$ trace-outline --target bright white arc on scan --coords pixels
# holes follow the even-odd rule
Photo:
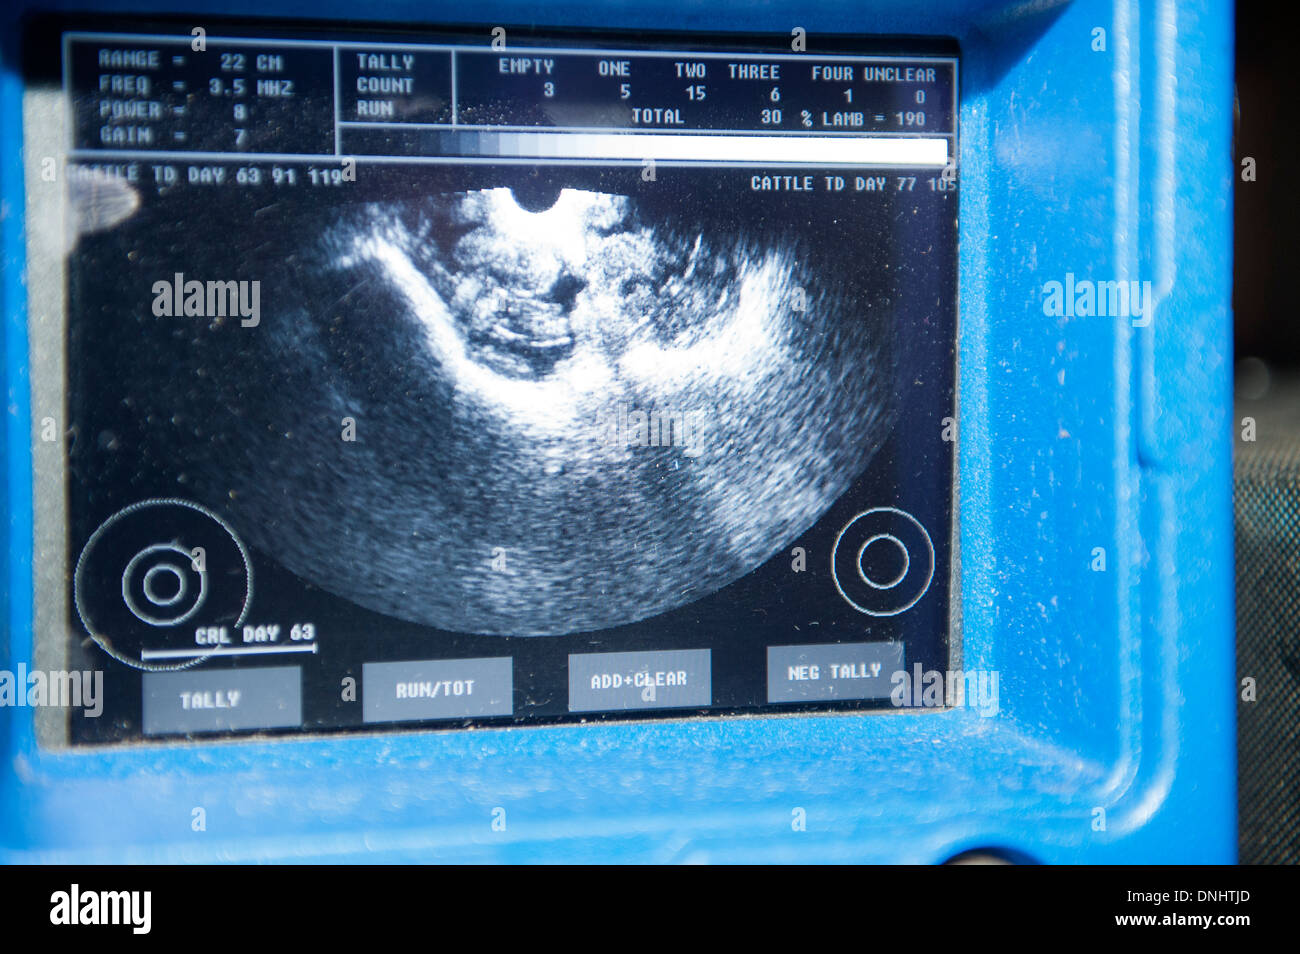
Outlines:
[[[359,258],[374,261],[404,298],[423,329],[430,350],[458,389],[485,407],[495,408],[502,418],[537,435],[568,433],[573,421],[586,419],[594,403],[617,391],[616,378],[629,383],[666,384],[688,389],[691,381],[748,378],[756,368],[771,367],[781,337],[772,303],[780,297],[784,271],[771,255],[746,268],[729,295],[724,293],[707,333],[688,344],[666,345],[641,339],[615,359],[588,337],[603,317],[584,313],[620,306],[608,289],[581,291],[573,308],[573,350],[542,377],[518,377],[502,373],[474,358],[455,314],[408,251],[410,237],[387,227],[357,239],[351,265]],[[508,187],[470,194],[471,216],[485,226],[472,232],[476,256],[493,263],[510,263],[530,292],[565,270],[592,277],[604,232],[625,217],[626,198],[565,188],[550,209],[533,213],[519,206]]]
[[[737,302],[732,303],[732,314],[715,332],[689,345],[665,348],[651,343],[638,343],[624,355],[621,367],[635,377],[644,380],[681,379],[697,376],[705,369],[712,375],[740,379],[753,376],[754,370],[771,366],[765,353],[772,350],[777,339],[776,328],[770,326],[780,319],[772,307],[781,284],[781,272],[775,260],[768,259],[742,278]]]

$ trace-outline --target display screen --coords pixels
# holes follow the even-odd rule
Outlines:
[[[956,638],[952,625],[958,183],[956,50],[946,43],[801,35],[769,38],[550,34],[505,28],[395,33],[113,21],[111,33],[92,22],[32,27],[26,143],[58,157],[51,183],[30,162],[32,215],[60,225],[32,309],[33,447],[37,472],[37,643],[69,669],[104,672],[103,714],[67,716],[69,744],[222,736],[916,707],[920,673],[948,669]]]

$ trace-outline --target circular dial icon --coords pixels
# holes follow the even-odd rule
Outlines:
[[[904,511],[891,507],[879,507],[857,514],[839,533],[832,554],[832,574],[837,590],[844,599],[858,611],[873,616],[894,616],[914,606],[927,591],[933,579],[935,555],[931,538],[920,522]]]
[[[150,499],[125,507],[100,525],[83,546],[74,574],[74,605],[85,630],[104,651],[125,664],[144,670],[171,670],[187,668],[207,658],[195,636],[197,628],[241,625],[252,601],[252,569],[247,550],[228,524],[209,509],[181,499]]]

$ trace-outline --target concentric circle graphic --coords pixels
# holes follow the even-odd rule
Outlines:
[[[253,594],[252,564],[245,546],[225,519],[202,505],[176,498],[157,498],[134,503],[109,517],[90,536],[79,555],[74,572],[74,607],[87,633],[106,653],[124,664],[146,671],[171,671],[189,668],[211,657],[212,652],[190,655],[196,648],[195,632],[185,624],[237,627],[243,623],[251,606]]]
[[[171,606],[184,598],[187,588],[183,571],[178,567],[172,564],[160,563],[151,568],[145,575],[143,583],[144,592],[147,599],[155,605],[163,607]],[[156,580],[158,575],[164,573],[170,574],[176,581],[176,592],[167,597],[158,593]]]
[[[202,608],[207,596],[207,568],[195,569],[191,554],[175,544],[151,544],[139,551],[127,565],[122,574],[121,589],[123,600],[135,616],[153,626],[175,626],[187,621]],[[198,591],[187,610],[167,616],[154,615],[153,610],[169,608],[182,601],[191,588],[187,574],[196,576],[198,580]],[[178,580],[176,593],[169,596],[160,596],[157,591],[159,574],[168,574]],[[153,554],[168,552],[181,556],[187,569],[183,569],[174,563],[157,561]],[[143,592],[144,602],[150,605],[150,611],[142,608],[136,594],[137,588]],[[141,573],[141,566],[149,567]]]
[[[932,541],[924,526],[909,513],[894,507],[878,507],[857,514],[838,534],[832,551],[831,572],[837,591],[856,610],[871,616],[884,617],[897,615],[911,608],[925,595],[933,579],[935,564],[935,554]]]
[[[857,556],[858,577],[875,589],[890,589],[902,582],[910,568],[910,555],[905,545],[894,534],[878,533],[867,539],[859,549]],[[878,582],[870,577],[867,570],[863,564],[868,555],[867,550],[871,545],[882,541],[886,541],[893,544],[897,547],[902,559],[902,565],[896,575],[884,582]]]

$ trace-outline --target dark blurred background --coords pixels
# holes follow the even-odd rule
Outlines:
[[[1300,243],[1289,232],[1297,217],[1300,180],[1292,177],[1291,161],[1297,158],[1297,123],[1295,67],[1299,58],[1292,31],[1280,28],[1276,6],[1257,2],[1240,2],[1237,6],[1237,106],[1234,287],[1236,359],[1259,358],[1277,370],[1300,370],[1300,320],[1285,284],[1300,279]],[[1248,156],[1256,160],[1256,182],[1241,182],[1241,161]]]
[[[1240,861],[1258,864],[1300,864],[1300,321],[1286,283],[1300,279],[1300,243],[1289,231],[1296,218],[1300,185],[1293,179],[1289,160],[1297,155],[1297,119],[1294,44],[1268,4],[1240,2],[1237,6],[1237,94],[1234,281],[1236,405],[1233,424],[1238,706],[1238,820]],[[1248,157],[1255,159],[1255,181],[1241,181],[1241,162]]]

